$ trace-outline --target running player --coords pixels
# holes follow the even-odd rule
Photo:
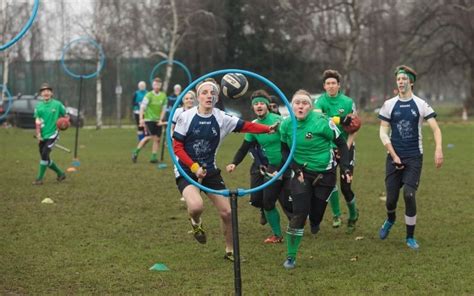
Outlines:
[[[243,121],[237,117],[231,116],[214,107],[218,100],[220,88],[214,79],[208,79],[198,84],[196,88],[198,105],[180,114],[177,119],[173,137],[173,149],[183,170],[192,178],[208,188],[218,190],[225,189],[225,185],[219,170],[216,166],[215,157],[218,147],[222,139],[231,132],[267,133],[275,131],[277,125],[269,127],[265,125]],[[207,241],[201,218],[203,210],[203,201],[198,188],[190,183],[176,171],[176,182],[179,190],[185,199],[195,239],[203,245]],[[224,230],[225,244],[225,259],[234,261],[231,226],[231,212],[229,200],[221,195],[206,193],[209,198],[218,210]]]
[[[341,76],[339,72],[335,70],[326,70],[323,74],[323,86],[325,93],[320,96],[315,104],[315,111],[322,112],[328,117],[332,119],[341,132],[342,137],[346,142],[349,150],[350,164],[349,168],[353,174],[355,162],[355,133],[348,134],[344,129],[342,125],[349,122],[345,117],[352,113],[356,113],[355,104],[351,98],[343,94],[340,90],[341,84]],[[351,187],[352,183],[348,183],[343,180],[343,172],[340,170],[340,184],[341,190],[346,202],[349,212],[347,227],[347,231],[348,235],[354,231],[359,215],[356,205],[356,199]],[[336,186],[330,198],[330,203],[333,214],[333,227],[337,228],[342,224],[339,200],[339,194]],[[318,226],[311,222],[312,232],[317,232],[319,225]],[[337,148],[334,144],[333,148],[337,150]]]
[[[41,159],[40,162],[38,175],[32,185],[42,185],[45,172],[48,167],[54,171],[57,175],[57,181],[61,182],[66,178],[65,174],[50,157],[51,150],[54,146],[59,137],[59,134],[56,123],[59,117],[66,116],[66,109],[60,101],[52,98],[53,94],[53,89],[47,83],[43,83],[40,88],[39,93],[43,100],[43,101],[37,104],[34,112],[36,131],[36,137],[39,142],[39,150]]]
[[[283,265],[287,270],[295,267],[296,256],[304,231],[305,222],[310,212],[318,226],[322,220],[329,197],[336,183],[336,165],[332,146],[335,142],[341,154],[340,168],[345,182],[350,182],[352,179],[349,167],[348,152],[346,143],[335,124],[322,114],[318,112],[313,112],[312,100],[309,93],[304,90],[299,90],[292,96],[292,108],[297,120],[296,145],[291,164],[294,176],[291,181],[291,192],[293,207],[293,214],[288,227],[286,236],[287,246],[287,258]],[[290,150],[289,148],[293,135],[291,119],[287,117],[280,126],[283,160],[287,159]]]
[[[262,173],[264,175],[272,174],[281,168],[282,160],[280,133],[277,132],[272,134],[261,134],[257,135],[251,134],[246,134],[243,143],[235,155],[232,163],[225,167],[229,173],[233,172],[242,161],[252,146],[259,145],[268,160],[268,167],[261,167]],[[289,174],[285,174],[282,179],[277,181],[266,187],[263,191],[263,205],[265,216],[272,230],[272,235],[263,241],[266,243],[281,243],[283,239],[280,223],[280,215],[278,210],[275,206],[278,199],[280,199],[280,203],[287,212],[291,212],[292,208],[291,204],[288,200],[289,194],[289,184],[290,178]],[[258,116],[253,122],[270,126],[278,123],[282,121],[281,116],[269,112],[270,98],[267,92],[263,90],[257,90],[251,95],[253,112]]]
[[[142,102],[147,92],[146,88],[146,84],[143,80],[138,83],[138,90],[136,90],[133,96],[132,101],[132,106],[134,117],[137,127],[137,137],[139,142],[143,139],[145,135],[144,128],[139,123],[140,119],[139,115],[141,102]]]
[[[153,90],[147,93],[141,103],[139,115],[140,119],[139,124],[140,127],[144,127],[148,135],[143,138],[138,144],[138,145],[132,154],[132,161],[136,163],[139,153],[146,143],[151,139],[153,140],[152,153],[150,163],[158,163],[157,154],[159,147],[160,139],[162,132],[163,119],[166,111],[167,97],[165,93],[161,89],[162,83],[160,78],[154,78],[152,86]]]
[[[416,79],[416,72],[411,68],[403,65],[396,68],[395,76],[399,94],[395,97],[386,101],[379,112],[380,126],[380,139],[387,150],[385,183],[387,195],[386,203],[387,217],[380,230],[379,235],[381,239],[386,239],[396,219],[396,209],[401,187],[403,187],[403,193],[405,204],[406,244],[410,249],[418,249],[419,245],[414,236],[417,215],[416,202],[416,192],[419,185],[423,159],[422,138],[422,122],[426,119],[433,132],[435,144],[434,164],[436,168],[440,168],[443,163],[442,140],[442,134],[435,118],[437,114],[425,101],[413,94],[413,89]]]

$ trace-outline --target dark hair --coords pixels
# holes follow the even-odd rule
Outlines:
[[[162,80],[158,77],[157,77],[155,78],[154,78],[153,82],[160,82],[161,84]]]
[[[271,102],[271,98],[267,91],[266,91],[262,89],[259,89],[255,91],[251,94],[250,100],[252,100],[257,97],[263,97],[267,99]]]
[[[416,72],[414,69],[408,66],[404,65],[400,65],[398,66],[397,66],[395,71],[395,75],[397,75],[400,70],[402,70],[414,76],[414,81],[412,81],[413,84],[416,80],[417,73]]]
[[[337,81],[339,84],[342,78],[341,74],[336,70],[328,69],[323,72],[323,83],[329,78],[333,78],[337,80]]]

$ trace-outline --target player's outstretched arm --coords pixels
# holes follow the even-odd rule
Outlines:
[[[435,150],[434,159],[436,168],[440,168],[442,166],[444,159],[443,160],[442,143],[442,134],[438,124],[436,120],[433,116],[433,118],[429,118],[427,121],[429,125],[433,132],[435,143]]]
[[[252,145],[256,144],[255,143],[244,140],[234,156],[232,163],[226,166],[226,170],[230,173],[234,171],[237,166],[242,162]]]

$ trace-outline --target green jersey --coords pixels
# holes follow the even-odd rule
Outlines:
[[[163,109],[167,104],[167,97],[165,93],[160,91],[157,95],[154,91],[149,91],[145,96],[142,102],[146,108],[145,107],[144,116],[144,120],[147,121],[158,121],[160,118]]]
[[[331,118],[337,116],[341,118],[351,113],[356,112],[355,104],[351,98],[347,96],[340,92],[334,97],[330,97],[327,92],[319,97],[315,105],[314,109],[320,109],[327,117]],[[340,123],[336,125],[342,133],[343,138],[347,141],[348,135],[346,131],[342,127]]]
[[[296,146],[293,159],[298,165],[305,165],[308,170],[316,172],[324,172],[334,167],[332,149],[332,144],[334,139],[339,137],[340,133],[335,124],[325,116],[318,112],[314,112],[310,111],[305,119],[297,122],[296,141]],[[287,117],[282,123],[280,127],[281,141],[291,146],[293,134],[291,118]]]
[[[282,160],[281,147],[280,137],[281,138],[279,131],[271,134],[266,133],[264,134],[253,134],[249,133],[245,134],[244,140],[248,142],[252,142],[256,141],[260,146],[268,159],[269,164],[276,166],[280,165]],[[252,122],[254,122],[270,126],[278,122],[282,121],[282,117],[276,114],[270,112],[262,119],[257,119]]]
[[[50,99],[50,100],[40,102],[36,105],[34,113],[35,119],[41,120],[41,137],[44,139],[49,139],[54,137],[58,134],[56,123],[58,118],[66,115],[66,109],[63,104],[59,101],[55,99]]]

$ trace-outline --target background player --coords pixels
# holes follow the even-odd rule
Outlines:
[[[36,137],[39,142],[39,151],[41,159],[40,162],[38,175],[32,185],[42,185],[45,172],[48,167],[54,171],[57,175],[57,181],[61,182],[66,178],[65,174],[50,157],[51,150],[54,146],[59,137],[59,134],[56,123],[59,117],[66,116],[66,107],[59,101],[52,98],[53,94],[53,89],[47,83],[43,83],[39,89],[39,93],[43,100],[37,104],[34,112],[36,131]]]
[[[270,134],[246,134],[243,143],[235,155],[232,163],[225,167],[229,173],[233,172],[245,157],[251,147],[259,146],[268,160],[268,166],[263,166],[259,168],[265,176],[267,171],[270,175],[281,168],[282,162],[281,144],[280,139],[280,132]],[[275,206],[278,198],[285,212],[292,213],[292,208],[291,204],[288,200],[290,175],[286,174],[282,179],[277,181],[266,187],[263,191],[263,205],[265,216],[271,228],[273,234],[263,241],[266,243],[281,243],[283,240],[280,223],[280,214]],[[283,120],[279,115],[269,112],[270,98],[267,92],[263,90],[257,90],[251,95],[253,112],[258,116],[253,122],[270,126],[278,123]]]
[[[380,230],[379,234],[381,239],[386,239],[396,219],[396,209],[401,187],[403,187],[403,193],[405,204],[406,244],[410,249],[418,249],[419,245],[414,236],[417,215],[416,202],[416,192],[419,185],[423,159],[422,138],[422,122],[426,119],[433,132],[435,144],[434,164],[436,168],[440,168],[443,163],[442,140],[442,134],[435,118],[436,114],[432,108],[425,101],[413,94],[413,89],[417,74],[412,68],[403,65],[396,68],[395,76],[399,94],[395,97],[386,101],[379,112],[380,126],[380,139],[387,150],[385,183],[387,195],[386,203],[387,217]]]
[[[132,162],[136,162],[140,151],[151,138],[153,142],[152,153],[150,160],[151,163],[158,163],[157,154],[159,147],[160,139],[162,132],[162,127],[164,116],[166,111],[167,97],[165,93],[161,89],[162,84],[161,79],[157,77],[154,79],[152,84],[153,90],[147,93],[141,103],[140,107],[139,118],[140,116],[139,126],[144,128],[148,135],[143,138],[138,144],[136,149],[132,152]]]
[[[348,134],[344,129],[342,125],[349,122],[346,116],[352,113],[356,113],[354,101],[349,97],[343,94],[340,90],[341,84],[341,76],[339,72],[335,70],[327,70],[323,72],[323,86],[325,93],[320,96],[315,104],[315,111],[324,113],[327,117],[331,118],[339,129],[341,133],[342,138],[346,141],[349,152],[350,164],[349,168],[353,174],[355,162],[355,133]],[[341,190],[346,202],[349,212],[347,227],[347,233],[352,233],[355,229],[359,214],[356,205],[356,199],[351,187],[352,183],[348,183],[343,180],[343,171],[340,170],[340,182]],[[336,186],[331,195],[330,202],[333,214],[333,227],[337,228],[342,224],[338,191]],[[312,223],[312,231],[315,232],[320,228]],[[338,158],[337,146],[333,145],[336,150],[336,155]]]
[[[132,106],[134,118],[137,126],[137,137],[139,142],[143,139],[145,135],[144,128],[143,126],[140,126],[140,115],[139,117],[141,103],[147,92],[146,88],[146,84],[143,80],[138,83],[138,90],[136,90],[132,98]]]

